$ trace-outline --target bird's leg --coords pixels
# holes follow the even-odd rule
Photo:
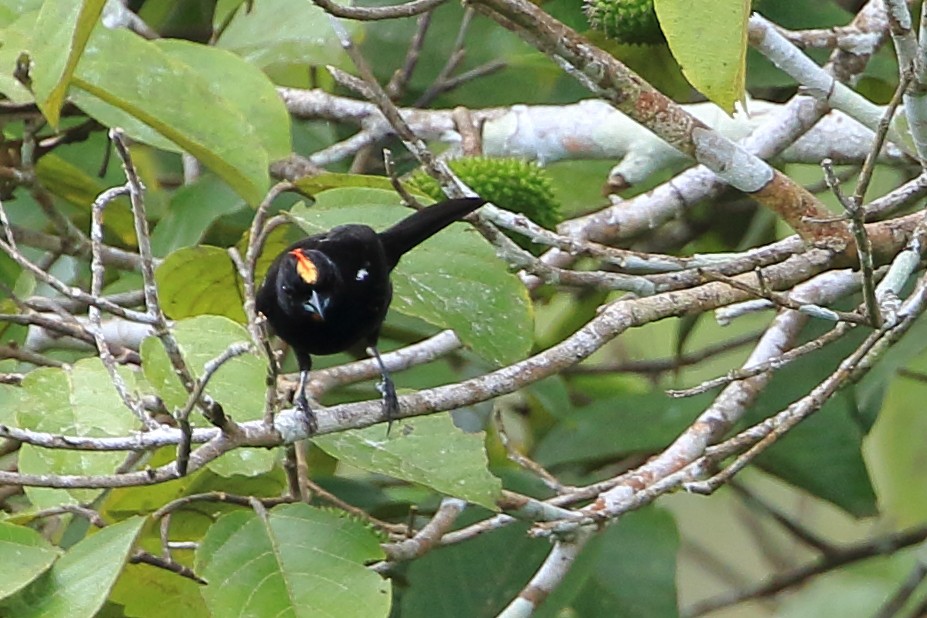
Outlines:
[[[298,364],[300,368],[299,379],[294,403],[298,411],[302,413],[305,417],[310,429],[310,433],[315,433],[318,427],[316,416],[310,407],[306,393],[310,367],[311,369],[311,358],[307,356],[303,357],[297,356]]]
[[[384,417],[388,421],[387,436],[391,428],[392,422],[398,418],[399,409],[398,398],[396,392],[395,385],[375,345],[372,345],[367,348],[367,353],[375,359],[378,365],[381,375],[381,380],[376,387],[382,396],[382,406]]]

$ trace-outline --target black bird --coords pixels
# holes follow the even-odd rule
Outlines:
[[[362,343],[378,363],[382,380],[377,387],[383,397],[384,416],[391,421],[399,411],[394,384],[375,346],[392,297],[390,274],[404,254],[447,226],[483,205],[485,200],[477,198],[447,200],[418,211],[379,234],[369,226],[360,224],[341,225],[321,234],[310,236],[291,245],[273,261],[256,296],[256,308],[267,318],[275,333],[293,348],[300,372],[300,377],[295,404],[308,418],[314,430],[315,422],[305,392],[313,355],[324,355],[342,352]]]

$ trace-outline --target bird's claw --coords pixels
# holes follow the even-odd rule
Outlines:
[[[388,422],[387,435],[388,435],[393,421],[397,419],[399,414],[399,405],[394,383],[391,379],[387,378],[377,383],[377,390],[382,394],[382,409],[384,418]]]
[[[311,409],[307,398],[304,393],[300,393],[296,398],[294,403],[297,410],[304,416],[308,426],[310,434],[315,434],[318,429],[318,421],[316,415]]]

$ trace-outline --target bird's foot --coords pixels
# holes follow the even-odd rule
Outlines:
[[[389,434],[393,421],[398,419],[399,411],[399,405],[394,383],[390,378],[384,376],[383,380],[377,383],[377,390],[382,394],[382,407],[384,419],[388,422],[387,435]]]
[[[304,416],[309,429],[309,434],[315,434],[318,429],[318,421],[316,416],[311,409],[307,398],[304,392],[300,392],[297,396],[294,402],[297,410]]]

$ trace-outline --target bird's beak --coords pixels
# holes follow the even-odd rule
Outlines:
[[[321,297],[316,290],[313,290],[309,299],[304,303],[304,307],[314,315],[314,319],[320,321],[324,321],[325,317],[325,311],[329,301],[328,297]]]

